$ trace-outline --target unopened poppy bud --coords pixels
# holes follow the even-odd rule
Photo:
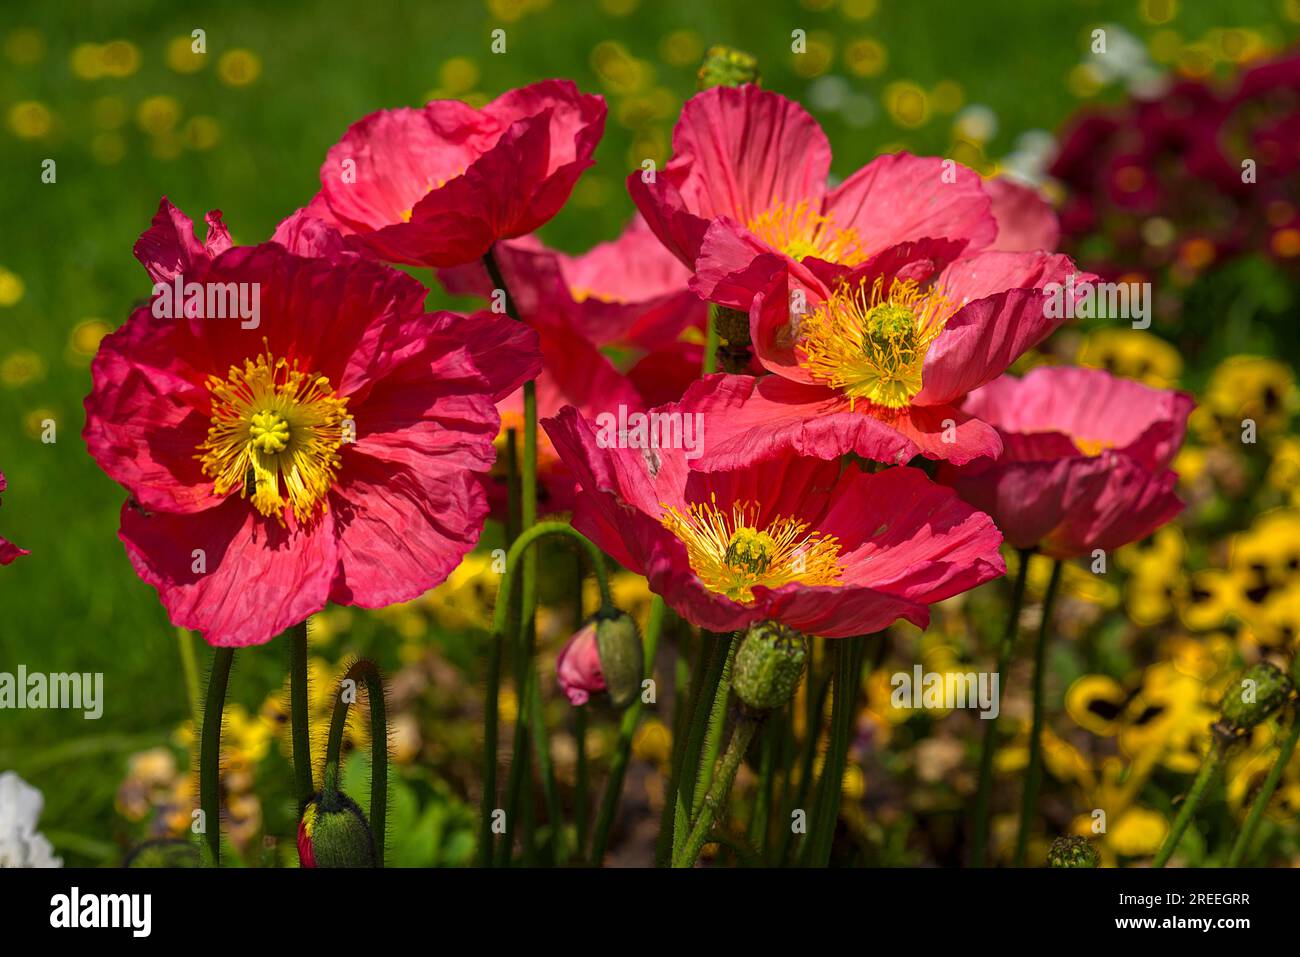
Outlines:
[[[1287,675],[1271,663],[1261,661],[1243,672],[1238,682],[1233,683],[1225,693],[1221,706],[1221,717],[1218,727],[1232,736],[1238,736],[1260,724],[1281,706],[1292,693],[1293,686]]]
[[[733,666],[732,685],[742,703],[751,710],[765,712],[779,707],[791,698],[803,673],[807,652],[807,644],[802,634],[776,622],[762,622],[750,627],[737,650]]]
[[[1049,849],[1047,856],[1048,866],[1054,868],[1095,868],[1100,866],[1100,855],[1089,840],[1080,836],[1065,836],[1055,839]]]
[[[748,83],[760,83],[760,78],[756,59],[753,55],[722,45],[716,45],[708,49],[697,75],[698,89],[703,90],[721,86],[738,86]]]
[[[640,692],[644,668],[643,650],[638,627],[633,619],[624,612],[616,611],[611,613],[601,612],[595,617],[597,641],[602,672],[611,702],[616,708],[623,708],[632,703]]]
[[[561,652],[557,662],[557,681],[572,704],[578,706],[584,705],[592,695],[606,690],[613,705],[620,709],[631,703],[639,692],[643,673],[643,654],[640,636],[635,622],[625,612],[600,612],[576,632]]]
[[[327,768],[327,787],[307,803],[300,818],[297,839],[301,866],[309,868],[358,868],[375,866],[374,849],[372,834],[359,806],[336,787],[330,786],[330,772]]]

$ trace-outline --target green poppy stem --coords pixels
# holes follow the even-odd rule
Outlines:
[[[700,810],[693,822],[680,852],[674,857],[673,868],[689,868],[693,866],[713,827],[714,821],[720,818],[740,764],[755,732],[761,723],[761,718],[742,712],[738,718],[717,772],[700,804]]]
[[[220,743],[223,712],[234,652],[234,648],[218,647],[215,652],[204,705],[204,714],[200,748],[200,802],[205,838],[208,845],[213,866],[220,867]]]
[[[1167,838],[1159,850],[1152,864],[1153,868],[1163,868],[1176,849],[1202,800],[1209,785],[1222,766],[1224,755],[1224,749],[1216,740],[1211,746],[1204,759],[1200,769]]]
[[[784,802],[785,816],[781,829],[781,837],[776,856],[777,866],[784,866],[788,863],[795,833],[791,824],[794,811],[805,808],[813,782],[813,770],[825,707],[832,680],[831,672],[827,672],[817,681],[815,691],[811,664],[807,676],[805,724],[805,733],[800,757],[799,774],[793,796],[789,796],[789,788]]]
[[[698,671],[692,676],[693,700],[688,734],[674,798],[673,842],[670,862],[679,854],[689,833],[691,816],[700,759],[724,667],[729,657],[732,640],[706,632],[701,632],[700,640],[708,652],[708,663],[703,672]]]
[[[381,675],[376,665],[368,660],[362,659],[352,664],[340,682],[332,712],[325,762],[325,781],[337,784],[340,774],[341,749],[348,711],[360,683],[364,682],[370,706],[371,728],[371,789],[369,819],[375,860],[378,867],[384,867],[387,793],[388,735],[386,716],[386,699]]]
[[[829,862],[840,805],[848,749],[852,735],[854,710],[859,689],[859,678],[865,640],[860,637],[837,639],[831,642],[835,667],[830,734],[830,738],[810,829],[801,852],[801,862],[804,866],[825,867]]]
[[[1270,770],[1253,803],[1228,859],[1227,867],[1235,868],[1247,859],[1255,833],[1274,792],[1300,741],[1300,709],[1293,715],[1290,729],[1280,748],[1277,758]]]
[[[979,782],[975,807],[971,859],[972,867],[984,867],[986,862],[992,783],[992,766],[996,743],[996,718],[984,722],[979,768]],[[1033,549],[1020,549],[1019,564],[1013,590],[1011,605],[997,656],[997,672],[1000,688],[1010,665],[1016,641],[1026,585],[1029,564],[1033,553]]]
[[[1024,866],[1030,833],[1036,808],[1042,768],[1042,748],[1041,741],[1044,722],[1044,695],[1045,661],[1053,608],[1059,587],[1063,564],[1060,559],[1055,559],[1044,602],[1035,654],[1033,680],[1033,713],[1029,749],[1029,762],[1022,797],[1020,823],[1014,861],[1016,867]]]
[[[732,634],[723,639],[727,644],[727,651],[710,712],[692,800],[692,819],[698,815],[712,783],[714,768],[721,745],[727,714],[727,707],[731,689],[731,675],[737,649],[740,643],[736,636]]]
[[[197,661],[194,646],[194,636],[188,629],[176,628],[178,645],[191,719],[197,724],[200,719],[200,688]]]
[[[634,735],[643,707],[643,698],[639,695],[625,710],[621,720],[619,737],[598,815],[592,847],[592,863],[598,866],[602,863],[616,811],[621,797]],[[666,611],[663,599],[655,594],[651,600],[643,650],[643,674],[653,678],[653,670]]]
[[[718,307],[712,303],[708,304],[708,318],[705,348],[702,365],[702,375],[708,375],[717,371],[717,355],[721,340],[718,327]]]
[[[674,828],[677,814],[689,733],[700,696],[700,687],[710,663],[710,643],[701,637],[699,641],[693,670],[686,662],[684,645],[689,633],[678,632],[677,658],[674,669],[675,680],[670,775],[665,792],[658,836],[656,842],[655,867],[670,867],[672,854],[676,849]]]
[[[584,549],[597,578],[602,610],[613,609],[613,603],[608,574],[603,555],[597,547],[569,524],[551,520],[525,528],[507,551],[506,564],[494,609],[491,641],[502,644],[506,639],[515,580],[519,575],[520,564],[536,541],[550,535],[570,537]],[[480,864],[485,867],[492,857],[491,817],[495,808],[496,793],[485,788],[482,798],[481,823]],[[530,661],[526,661],[522,682],[518,684],[519,722],[531,711],[534,721],[540,713],[540,695],[535,709],[529,700],[529,688],[537,675]],[[507,809],[518,808],[519,791],[522,786],[522,774],[516,771],[522,756],[520,750],[511,757],[514,764],[508,785]],[[489,733],[485,747],[490,763],[495,761],[497,743],[494,720],[487,729]],[[532,734],[542,739],[535,748],[539,759],[544,753],[550,765],[544,727],[534,727]],[[495,702],[490,700],[487,704],[489,713],[495,710]],[[558,819],[552,822],[558,833],[560,823]],[[509,846],[507,841],[504,852],[508,860]]]
[[[309,720],[307,621],[289,628],[288,639],[290,654],[290,690],[292,755],[297,795],[300,805],[305,805],[315,794],[311,756]]]

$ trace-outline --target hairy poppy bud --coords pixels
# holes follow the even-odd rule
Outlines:
[[[1048,866],[1054,868],[1097,868],[1100,864],[1100,857],[1096,849],[1088,839],[1078,836],[1063,836],[1055,839],[1049,849],[1047,856]]]
[[[756,83],[760,82],[757,60],[753,55],[722,45],[715,45],[707,50],[697,76],[699,91],[721,86],[738,86],[748,83]]]
[[[580,706],[587,702],[591,694],[607,690],[612,704],[618,708],[624,708],[633,701],[640,690],[644,667],[641,639],[635,622],[625,612],[599,612],[574,634],[561,652],[557,662],[557,680],[572,704]]]
[[[803,673],[807,652],[807,645],[803,635],[777,622],[761,622],[750,627],[737,650],[733,666],[732,685],[742,703],[751,710],[765,712],[779,707],[791,698]]]
[[[1234,737],[1240,736],[1265,720],[1282,705],[1291,694],[1293,689],[1292,683],[1285,673],[1266,661],[1252,666],[1243,672],[1238,682],[1231,684],[1225,693],[1221,706],[1221,719],[1216,727]]]
[[[613,705],[617,708],[624,708],[632,702],[640,691],[644,667],[643,649],[638,628],[634,620],[624,612],[618,611],[611,613],[602,612],[596,615],[596,637],[601,665],[607,690]]]
[[[326,769],[326,788],[308,802],[299,820],[297,841],[301,866],[311,868],[375,867],[374,848],[371,831],[358,805],[336,787],[337,769]]]

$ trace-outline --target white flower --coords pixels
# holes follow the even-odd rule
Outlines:
[[[62,867],[62,860],[54,856],[52,844],[35,830],[43,807],[43,797],[40,791],[23,781],[14,771],[0,772],[0,868],[39,867]]]

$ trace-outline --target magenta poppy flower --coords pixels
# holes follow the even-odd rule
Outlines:
[[[637,216],[618,238],[574,257],[548,248],[533,236],[499,243],[493,252],[519,317],[538,330],[545,367],[537,380],[539,416],[554,416],[564,405],[573,405],[592,420],[603,413],[617,414],[620,407],[635,411],[678,399],[700,372],[707,306],[685,287],[690,274],[662,245]],[[544,509],[560,510],[572,507],[574,484],[572,473],[558,459],[544,433],[539,436],[539,502]],[[439,271],[439,278],[452,294],[490,297],[494,286],[481,260]],[[503,513],[506,503],[506,474],[500,467],[494,471],[491,488],[494,515]],[[503,426],[523,427],[521,394],[502,401]]]
[[[521,318],[534,325],[552,324],[565,326],[596,346],[608,346],[639,354],[676,344],[691,328],[698,331],[702,341],[707,319],[707,306],[686,287],[692,274],[662,245],[639,216],[634,217],[617,239],[596,245],[585,253],[573,256],[548,248],[533,235],[497,244],[493,254]],[[439,278],[452,294],[490,297],[494,286],[480,260],[438,272]]]
[[[791,453],[833,459],[850,452],[881,462],[904,462],[917,455],[963,463],[982,456],[996,456],[1002,447],[995,429],[957,407],[966,393],[994,379],[1065,320],[1073,265],[1067,257],[1043,252],[985,251],[955,259],[961,244],[948,240],[926,240],[894,247],[854,269],[818,264],[804,283],[793,272],[777,271],[750,307],[751,336],[756,356],[771,376],[711,376],[692,387],[682,401],[708,416],[709,439],[698,468],[736,468],[761,458]]]
[[[602,97],[581,94],[570,81],[549,80],[506,93],[479,110],[457,100],[432,101],[424,107],[376,111],[353,124],[329,153],[321,169],[321,189],[306,211],[339,229],[351,247],[388,262],[439,267],[461,264],[479,258],[497,241],[530,233],[554,216],[565,202],[579,176],[593,162],[592,155],[603,133],[606,110]]]
[[[984,186],[992,201],[992,212],[997,222],[998,230],[996,239],[988,249],[1006,251],[1028,251],[1041,250],[1049,252],[1056,250],[1060,235],[1060,225],[1056,214],[1050,205],[1035,188],[1006,177],[997,177],[985,181]]]
[[[691,287],[704,298],[732,306],[713,289],[719,283],[744,292],[734,306],[744,310],[767,276],[750,276],[752,260],[775,252],[792,270],[815,261],[853,267],[895,245],[927,238],[959,240],[971,252],[992,242],[998,229],[979,175],[950,161],[901,153],[877,157],[833,189],[828,186],[831,158],[830,144],[817,122],[797,103],[753,85],[709,89],[688,100],[673,134],[674,158],[660,171],[634,171],[627,180],[629,192],[651,229],[676,256],[699,276]]]
[[[569,639],[556,660],[557,682],[573,706],[581,706],[587,703],[591,695],[604,691],[606,686],[600,660],[597,638],[597,623],[593,621],[585,625]]]
[[[0,537],[0,565],[8,565],[17,558],[31,553]],[[0,473],[0,494],[7,489],[7,481],[3,473]]]
[[[1193,401],[1186,393],[1157,389],[1095,369],[1068,367],[1038,367],[1019,379],[1007,375],[970,394],[963,408],[999,428],[1005,450],[996,461],[982,461],[960,468],[943,466],[938,479],[952,486],[964,500],[992,516],[1009,543],[1019,548],[1037,547],[1052,557],[1066,559],[1087,555],[1097,548],[1109,551],[1143,538],[1176,516],[1184,508],[1174,491],[1178,476],[1168,468],[1182,442]]]
[[[186,264],[182,280],[204,290],[231,290],[256,305],[257,326],[237,318],[157,316],[160,294],[102,342],[93,364],[84,438],[99,466],[130,493],[118,533],[139,576],[156,589],[174,624],[200,631],[212,645],[235,646],[263,643],[329,602],[374,607],[412,598],[442,581],[477,540],[487,508],[479,477],[490,468],[499,421],[494,402],[535,374],[539,366],[535,332],[502,316],[424,313],[425,288],[406,275],[355,256],[304,258],[270,243],[233,249]]]
[[[736,471],[691,471],[688,458],[700,435],[687,405],[656,408],[660,430],[653,437],[598,428],[570,407],[543,423],[561,457],[577,475],[582,489],[575,508],[573,525],[626,567],[646,576],[650,588],[691,623],[718,632],[737,630],[757,621],[778,620],[804,633],[836,638],[878,631],[901,617],[925,628],[929,605],[1004,573],[998,550],[1002,538],[990,520],[915,469],[895,467],[872,475],[836,462],[786,454]],[[674,441],[661,431],[664,422],[675,423]]]

